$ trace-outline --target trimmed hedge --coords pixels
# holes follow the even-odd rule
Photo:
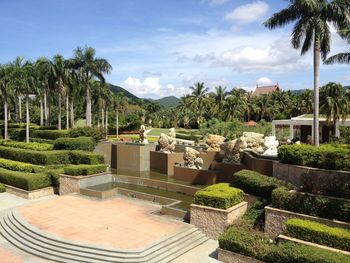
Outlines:
[[[6,169],[0,168],[0,181],[1,183],[9,185],[29,191],[43,188],[51,186],[51,181],[50,177],[46,174],[39,174],[27,173],[12,171]]]
[[[58,187],[59,186],[59,182],[60,174],[62,174],[64,173],[64,169],[62,168],[59,168],[55,169],[48,169],[42,173],[47,174],[45,175],[49,176],[49,177],[51,181],[51,185],[54,187]]]
[[[265,262],[272,263],[350,263],[350,257],[343,254],[333,252],[318,248],[305,245],[301,245],[290,242],[283,242],[277,245],[269,239],[269,237],[260,232],[254,230],[245,226],[235,225],[226,230],[219,238],[219,247],[223,249],[247,256],[252,257]]]
[[[96,143],[94,139],[91,137],[78,137],[76,138],[60,138],[56,139],[53,146],[55,150],[78,150],[93,151],[95,147]]]
[[[324,169],[350,171],[350,150],[349,146],[343,145],[339,145],[329,144],[321,145],[317,147],[310,145],[299,145],[295,144],[293,145],[283,145],[278,148],[278,157],[283,163],[306,166]]]
[[[342,228],[332,227],[320,223],[307,220],[298,219],[290,219],[287,221],[286,228],[287,235],[296,238],[315,243],[343,250],[350,251],[350,231]]]
[[[7,191],[6,190],[6,188],[4,184],[0,183],[0,193]]]
[[[233,175],[232,185],[237,188],[241,189],[246,193],[270,199],[273,190],[279,187],[288,185],[286,183],[273,177],[270,177],[251,170],[241,170]]]
[[[227,183],[220,183],[218,184],[214,184],[196,192],[194,196],[194,203],[200,205],[206,206],[223,209],[227,209],[243,201],[244,201],[244,193],[242,190],[232,187]]]
[[[95,139],[97,141],[104,139],[107,137],[106,130],[102,128],[84,127],[79,127],[69,130],[68,135],[68,137],[91,137]]]
[[[69,133],[65,130],[33,130],[31,131],[30,132],[30,137],[37,138],[39,138],[49,140],[55,140],[61,137],[67,137]]]
[[[30,163],[26,163],[0,158],[0,168],[4,168],[9,170],[16,171],[32,173],[36,173],[40,172],[44,170],[44,167],[42,166],[34,165]]]
[[[52,144],[56,141],[55,140],[43,139],[39,138],[35,138],[31,137],[30,140],[31,142],[44,143],[48,144]]]
[[[64,168],[64,174],[68,175],[77,176],[83,176],[88,175],[97,174],[101,173],[106,172],[107,166],[103,164],[91,165],[85,165],[81,164],[83,165],[74,165],[68,166]]]
[[[28,143],[15,141],[5,140],[0,140],[0,145],[3,146],[11,147],[16,148],[26,149],[40,151],[46,151],[53,150],[53,145],[50,144],[33,142]]]
[[[104,163],[104,158],[102,155],[95,153],[77,150],[71,150],[73,151],[69,151],[69,162],[72,164],[100,164]],[[55,152],[59,152],[61,151],[57,151]]]
[[[276,189],[272,193],[272,206],[279,209],[282,209],[298,213],[330,219],[336,219],[341,221],[350,222],[350,200],[348,199],[335,198],[304,193],[293,191],[289,191],[285,187],[281,187]]]

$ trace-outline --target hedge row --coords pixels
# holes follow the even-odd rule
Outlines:
[[[48,151],[53,150],[53,145],[44,143],[32,142],[28,143],[15,141],[7,140],[0,140],[0,145],[3,146],[18,148],[33,150],[40,151]]]
[[[270,199],[273,190],[279,187],[288,185],[286,183],[273,177],[270,177],[251,170],[243,170],[236,172],[233,176],[232,185],[237,188],[241,189],[246,193]]]
[[[31,173],[36,173],[40,172],[44,170],[44,167],[42,166],[36,165],[29,163],[20,162],[6,159],[0,158],[0,168],[4,168],[9,170],[16,171]]]
[[[106,138],[107,137],[106,130],[102,128],[84,127],[76,127],[78,128],[70,129],[68,133],[68,137],[90,137],[94,138],[94,140],[98,141]]]
[[[296,238],[315,243],[348,251],[350,251],[350,231],[345,229],[333,227],[328,226],[320,223],[307,220],[297,219],[288,219],[286,226],[287,235]]]
[[[55,150],[76,150],[93,151],[95,147],[96,143],[94,139],[91,137],[78,137],[76,138],[60,138],[56,139],[53,146]]]
[[[67,137],[68,135],[68,131],[66,130],[34,130],[30,131],[30,137],[37,138],[45,139],[50,140],[55,140],[62,137]]]
[[[335,198],[304,193],[293,191],[289,191],[285,187],[281,187],[274,190],[272,194],[272,205],[273,207],[299,213],[330,219],[336,219],[341,221],[350,222],[350,199],[345,199]]]
[[[350,263],[350,256],[325,250],[320,248],[313,247],[305,245],[301,245],[290,242],[284,242],[276,244],[261,232],[255,231],[247,227],[234,225],[225,231],[224,234],[219,237],[219,247],[223,249],[247,256],[252,257],[265,262],[272,263],[346,263]]]
[[[196,192],[194,196],[194,203],[200,205],[206,206],[223,209],[227,209],[243,201],[244,201],[244,193],[242,190],[232,187],[227,183],[220,183],[218,184],[214,184]]]
[[[317,147],[310,145],[299,145],[296,144],[292,145],[283,145],[278,148],[278,156],[280,160],[284,163],[298,165],[307,166],[324,169],[341,170],[350,171],[350,147],[343,145],[334,145],[328,144]]]
[[[0,193],[7,191],[6,190],[5,185],[1,183],[0,184]]]
[[[64,174],[68,175],[77,176],[83,176],[88,175],[97,174],[101,173],[106,172],[107,167],[103,164],[99,164],[95,165],[74,165],[68,166],[64,168]]]
[[[6,158],[11,160],[29,163],[41,165],[64,164],[99,164],[104,162],[104,159],[102,155],[94,153],[75,150],[71,151],[43,151],[43,152],[24,149],[13,148],[2,146],[0,146],[0,158]]]
[[[0,168],[0,181],[1,183],[10,185],[19,188],[29,191],[43,188],[51,186],[51,181],[50,177],[46,174],[22,173],[24,172],[11,171],[6,169]]]

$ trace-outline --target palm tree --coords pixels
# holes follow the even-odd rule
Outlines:
[[[10,87],[11,81],[11,67],[8,65],[0,65],[0,95],[2,98],[3,103],[4,101],[4,139],[7,140],[8,138],[8,104],[9,94],[11,91]]]
[[[350,50],[349,52],[345,52],[334,55],[328,58],[325,62],[325,64],[330,64],[339,63],[346,64],[350,64]],[[347,31],[341,31],[340,33],[342,37],[346,38],[349,45],[350,45],[350,30],[345,30]]]
[[[190,87],[191,93],[189,96],[191,99],[191,106],[195,109],[196,117],[197,124],[199,125],[199,121],[204,109],[205,103],[206,103],[208,99],[208,95],[207,93],[209,90],[210,89],[205,87],[203,82],[199,82],[194,85],[195,86]]]
[[[116,137],[119,138],[119,113],[124,111],[126,109],[127,105],[127,98],[125,97],[123,92],[120,92],[113,96],[113,107],[115,111],[116,115]]]
[[[22,70],[25,61],[24,58],[19,56],[10,64],[13,68],[13,78],[12,78],[14,90],[15,100],[15,107],[16,121],[22,122],[22,96],[21,91],[23,83],[22,74]]]
[[[331,35],[330,28],[330,22],[337,29],[347,28],[350,21],[350,10],[349,12],[347,1],[335,0],[331,1],[325,0],[289,0],[290,3],[288,7],[275,14],[264,23],[267,28],[272,29],[283,26],[296,21],[293,31],[291,41],[294,48],[299,49],[301,46],[301,55],[304,55],[310,48],[313,43],[314,63],[314,121],[313,125],[314,133],[314,143],[317,147],[319,144],[319,73],[320,61],[321,55],[324,61],[325,60],[330,50]]]
[[[228,94],[226,90],[227,89],[220,86],[217,87],[215,87],[215,89],[214,98],[216,107],[216,111],[220,120],[224,119],[223,118],[223,111],[226,99],[226,98]]]
[[[92,126],[91,103],[91,88],[89,82],[91,78],[96,78],[103,82],[105,81],[103,74],[110,72],[112,68],[108,61],[104,59],[95,57],[96,52],[93,48],[89,47],[82,48],[78,47],[74,52],[74,58],[72,59],[73,63],[73,67],[78,70],[83,84],[85,89],[86,107],[86,126],[90,127]]]

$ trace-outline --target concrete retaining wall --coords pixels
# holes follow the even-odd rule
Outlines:
[[[28,191],[18,188],[9,185],[5,185],[6,189],[6,192],[10,193],[17,196],[27,199],[34,199],[54,194],[54,188],[52,187],[48,187],[40,189],[29,191]]]
[[[183,162],[183,153],[177,153],[179,152],[171,153],[165,153],[157,151],[151,151],[150,154],[150,170],[171,176],[174,175],[174,168],[175,164],[179,164]]]
[[[262,261],[260,261],[256,259],[242,255],[241,255],[237,253],[225,250],[219,248],[218,251],[218,260],[224,263],[265,263]]]

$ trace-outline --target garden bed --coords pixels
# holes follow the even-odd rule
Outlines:
[[[6,192],[23,198],[28,199],[33,199],[40,198],[46,196],[52,195],[56,192],[55,191],[53,187],[45,187],[45,188],[28,191],[9,185],[5,185],[6,189]]]

